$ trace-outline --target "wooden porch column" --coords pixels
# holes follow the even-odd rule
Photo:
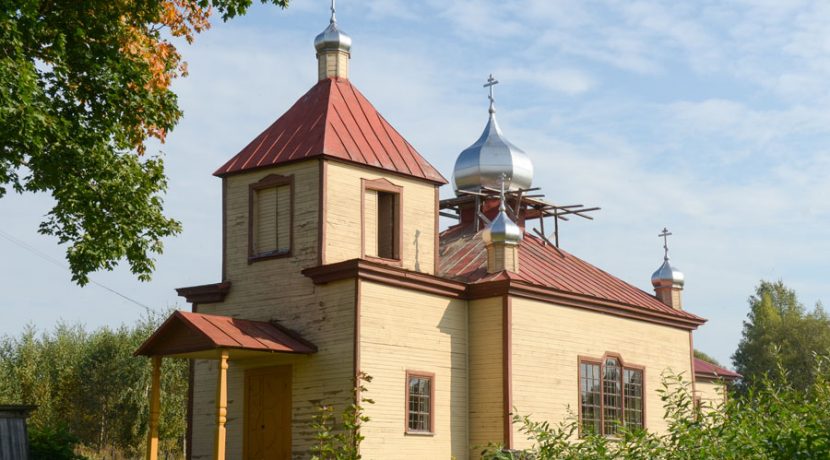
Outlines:
[[[221,350],[219,361],[217,392],[216,400],[217,412],[217,425],[214,460],[225,460],[226,440],[227,399],[227,383],[228,353],[226,350]]]
[[[152,356],[152,363],[153,367],[152,372],[150,402],[150,411],[147,450],[146,460],[158,460],[158,424],[160,412],[160,378],[161,356]]]

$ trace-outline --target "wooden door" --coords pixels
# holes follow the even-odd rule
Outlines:
[[[292,407],[291,396],[292,384],[291,365],[252,369],[245,372],[245,397],[244,456],[246,460],[289,460],[291,456],[291,429]]]

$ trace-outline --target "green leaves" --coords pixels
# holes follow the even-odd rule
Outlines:
[[[40,233],[56,236],[61,244],[67,245],[67,256],[75,283],[87,284],[89,273],[103,269],[109,270],[124,259],[139,279],[148,280],[154,268],[154,258],[163,251],[163,239],[180,233],[180,223],[164,216],[162,197],[168,187],[161,158],[145,158],[146,141],[153,136],[162,142],[182,116],[175,94],[170,90],[170,81],[187,73],[175,46],[165,37],[174,36],[192,40],[193,34],[208,27],[209,6],[220,12],[224,20],[246,12],[252,0],[152,0],[116,3],[110,0],[86,0],[82,2],[53,2],[42,0],[9,0],[0,5],[0,198],[10,189],[16,192],[50,193],[56,202],[39,229]],[[262,0],[285,8],[287,0]]]
[[[130,458],[138,456],[146,440],[151,364],[145,357],[133,357],[133,353],[165,318],[160,315],[147,318],[133,327],[105,328],[90,332],[79,326],[58,325],[53,331],[40,334],[31,326],[17,338],[3,337],[0,341],[0,403],[33,404],[39,406],[30,419],[30,426],[39,436],[41,452],[49,452],[43,458],[61,458],[56,452],[61,452],[76,439],[87,449],[93,452],[116,449]],[[180,455],[185,431],[188,372],[187,360],[165,359],[162,365],[162,411],[160,421],[161,451]]]
[[[795,292],[780,281],[773,282],[761,281],[754,295],[749,298],[750,310],[744,325],[742,338],[733,357],[736,370],[744,376],[744,381],[749,383],[763,378],[767,375],[777,378],[779,363],[789,373],[795,386],[802,389],[810,386],[816,378],[813,356],[814,352],[821,355],[830,353],[830,321],[820,304],[811,312],[806,311],[804,307],[798,300]]]
[[[530,417],[513,417],[514,424],[520,425],[520,432],[534,444],[530,450],[507,452],[492,444],[482,455],[485,460],[508,459],[532,459],[536,460],[573,459],[597,460],[604,459],[707,460],[755,460],[830,459],[830,386],[828,382],[828,358],[813,356],[811,364],[812,371],[817,377],[815,382],[802,390],[786,377],[786,372],[773,379],[762,376],[741,396],[730,395],[727,403],[718,406],[695,407],[691,383],[681,375],[667,373],[662,376],[662,387],[657,390],[663,403],[667,429],[662,433],[622,430],[616,439],[591,434],[577,439],[577,421],[574,415],[556,425],[534,420]]]

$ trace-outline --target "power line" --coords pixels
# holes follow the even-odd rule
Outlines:
[[[16,238],[1,230],[0,231],[0,236],[9,241],[29,251],[43,259],[61,268],[71,272],[68,266],[62,262],[42,252],[36,248],[23,241]],[[132,303],[146,310],[151,313],[157,313],[157,311],[150,307],[116,290],[94,280],[90,279],[89,282]]]

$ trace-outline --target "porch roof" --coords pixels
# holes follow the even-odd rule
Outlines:
[[[176,311],[136,350],[135,355],[152,356],[176,356],[190,358],[213,358],[218,350],[228,350],[239,357],[251,354],[276,353],[310,354],[317,352],[317,347],[297,334],[275,323],[269,322],[247,320],[223,316],[180,311]]]

